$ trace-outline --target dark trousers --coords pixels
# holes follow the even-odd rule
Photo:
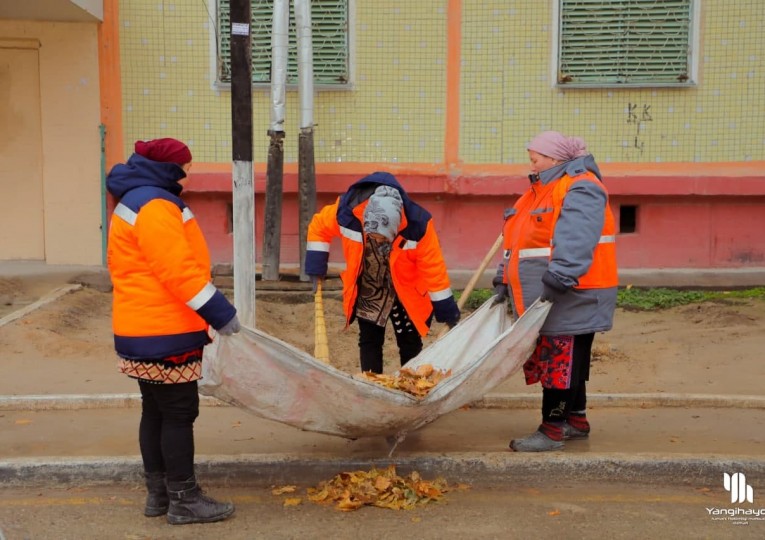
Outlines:
[[[362,319],[357,319],[359,326],[359,342],[361,370],[379,374],[383,373],[383,351],[386,328]],[[422,338],[400,303],[395,301],[389,320],[393,323],[394,334],[399,351],[401,367],[420,353],[423,347]]]
[[[199,413],[199,397],[196,381],[176,384],[154,384],[138,381],[142,399],[142,414],[139,429],[139,442],[145,473],[165,472],[169,482],[183,482],[194,475],[194,443],[193,424]]]
[[[594,338],[594,333],[574,335],[571,372],[571,383],[569,389],[553,389],[543,388],[542,413],[542,422],[561,422],[566,420],[572,412],[582,412],[586,410],[586,383],[589,379],[592,346]]]

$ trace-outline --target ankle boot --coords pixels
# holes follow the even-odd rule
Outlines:
[[[144,515],[148,517],[155,517],[163,515],[167,513],[169,505],[169,498],[165,481],[166,475],[162,472],[156,472],[154,473],[144,473],[146,486],[148,493],[145,504]]]
[[[194,476],[183,482],[168,482],[169,508],[167,515],[168,524],[207,523],[223,520],[234,513],[234,505],[230,503],[221,503],[210,497],[204,495]]]

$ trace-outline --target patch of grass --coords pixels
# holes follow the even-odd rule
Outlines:
[[[765,298],[765,287],[761,287],[739,290],[722,291],[710,290],[684,290],[665,288],[647,288],[627,287],[618,290],[617,306],[623,309],[645,311],[658,310],[700,302],[729,299],[746,299]],[[473,311],[479,307],[494,294],[493,289],[476,289],[471,292],[463,309],[467,311]],[[455,296],[458,300],[462,291],[455,291]]]
[[[648,289],[630,287],[618,290],[617,306],[626,309],[639,310],[643,311],[665,309],[677,306],[713,300],[730,299],[742,299],[761,298],[765,297],[765,287],[759,287],[750,289],[729,291],[683,290],[664,288],[652,288]]]
[[[485,303],[488,299],[494,295],[493,289],[474,289],[470,294],[462,310],[473,311]],[[463,291],[455,291],[455,299],[459,300]]]

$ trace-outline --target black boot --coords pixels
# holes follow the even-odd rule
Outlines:
[[[148,493],[144,511],[144,515],[148,517],[156,517],[168,513],[169,501],[165,480],[166,476],[164,472],[157,472],[155,473],[144,473],[146,486]]]
[[[222,520],[234,513],[234,505],[230,503],[221,503],[203,494],[194,476],[183,482],[168,482],[168,492],[170,501],[167,516],[168,523],[173,524],[208,523]]]

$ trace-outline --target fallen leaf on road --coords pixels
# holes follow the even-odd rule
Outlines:
[[[403,509],[408,510],[429,502],[440,500],[445,493],[454,489],[442,477],[431,481],[423,479],[416,470],[404,477],[397,475],[395,465],[391,465],[385,469],[374,468],[369,471],[342,472],[329,481],[322,482],[315,488],[307,488],[308,500],[320,504],[332,505],[342,511],[352,511],[366,505],[399,510]],[[460,484],[459,489],[466,489],[465,484]]]

